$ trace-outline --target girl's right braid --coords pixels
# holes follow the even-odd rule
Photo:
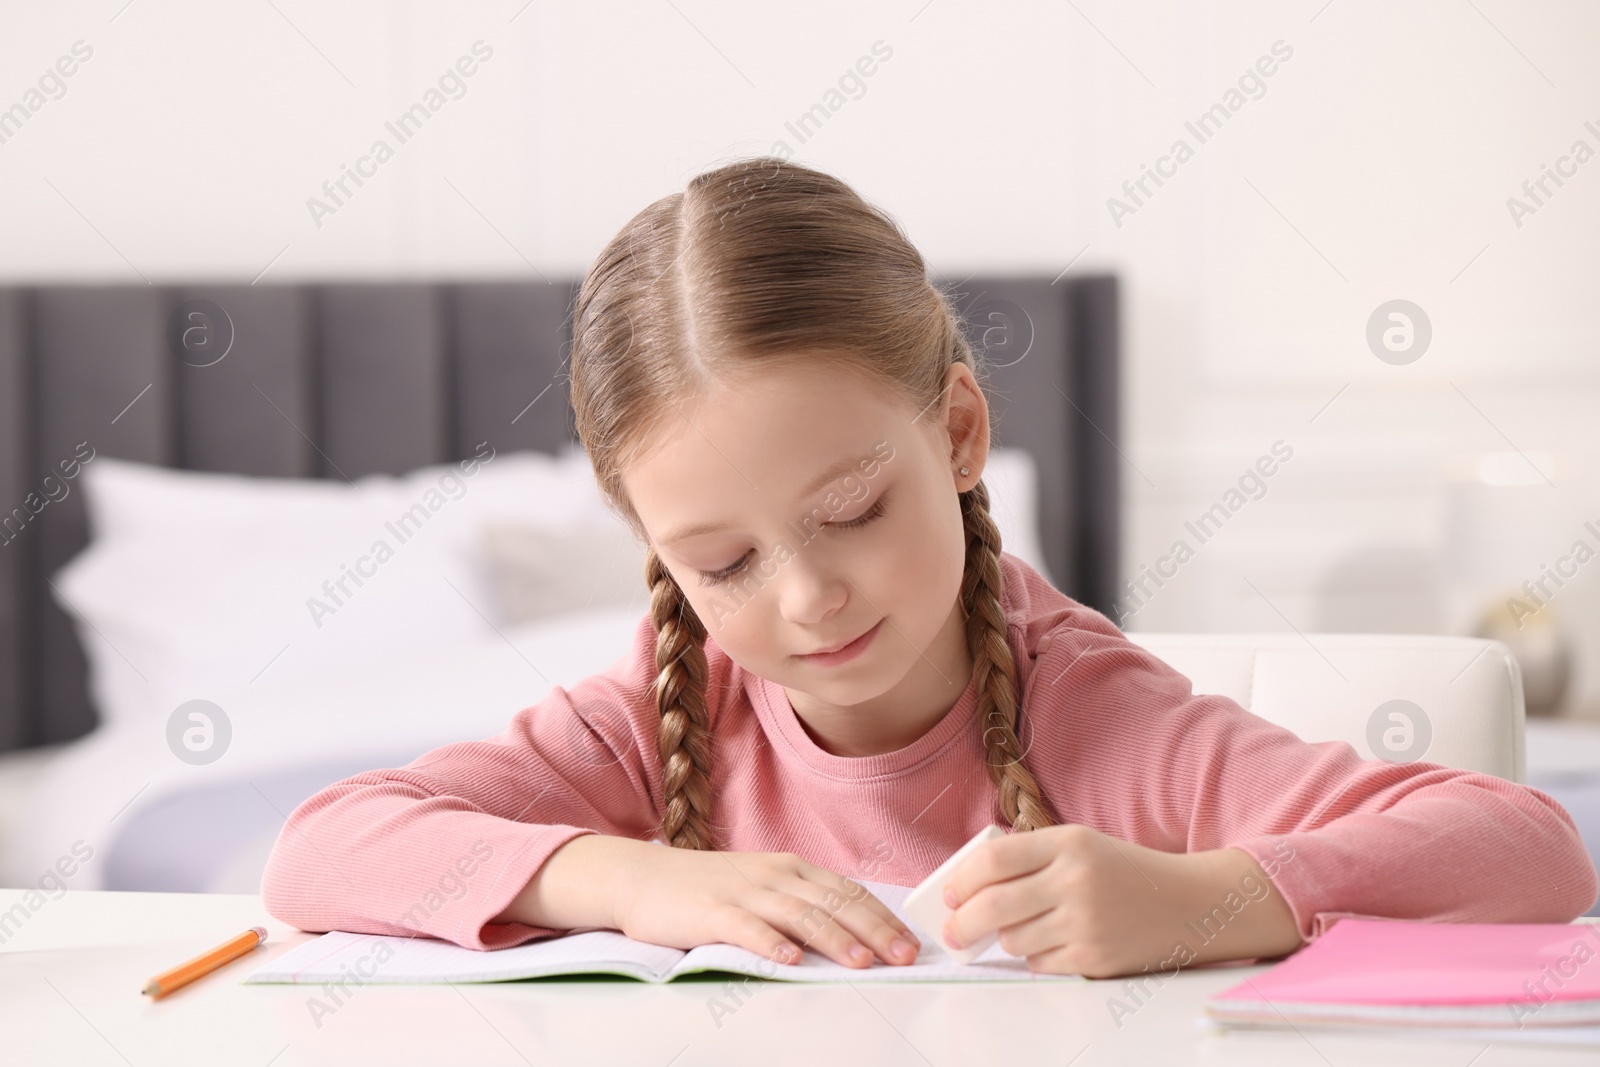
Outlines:
[[[711,744],[705,694],[708,671],[704,648],[706,631],[652,546],[646,558],[646,577],[651,593],[651,614],[657,631],[655,696],[660,718],[658,742],[663,771],[664,814],[662,832],[671,846],[699,850],[715,850],[711,826]]]
[[[1001,545],[999,530],[990,513],[988,492],[981,480],[959,497],[968,544],[961,596],[966,609],[968,646],[973,656],[980,726],[989,773],[997,786],[1002,814],[1017,832],[1038,829],[1055,824],[1037,781],[1022,761],[1025,754],[1015,730],[1020,710],[1014,683],[1014,658],[1006,637],[1006,623],[1002,605],[1004,582],[999,560]]]

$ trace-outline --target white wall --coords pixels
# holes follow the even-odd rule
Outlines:
[[[1294,455],[1127,623],[1141,629],[1461,628],[1499,582],[1535,578],[1600,517],[1594,473],[1600,160],[1589,161],[1518,227],[1505,202],[1580,139],[1600,152],[1600,102],[1593,63],[1600,11],[1577,2],[1112,4],[1106,0],[995,5],[949,0],[785,6],[712,2],[421,4],[108,0],[91,8],[6,5],[0,37],[0,108],[21,100],[40,72],[82,39],[94,56],[0,148],[0,278],[159,281],[205,275],[283,280],[337,276],[574,275],[629,215],[709,165],[786,141],[801,159],[835,171],[899,217],[938,271],[953,279],[988,270],[1116,270],[1126,280],[1128,572],[1155,561],[1277,440]],[[480,39],[494,55],[338,212],[315,223],[306,204],[413,102]],[[1434,325],[1430,350],[1409,366],[1380,362],[1364,340],[1368,315],[1395,297],[1419,303]],[[1450,470],[1514,448],[1512,464],[1536,483],[1466,521],[1451,509]],[[1278,41],[1293,53],[1204,145],[1184,129]],[[803,146],[786,128],[880,40],[893,54]],[[1182,136],[1195,155],[1118,226],[1105,202]],[[1600,666],[1600,588],[1586,565],[1553,604]],[[1455,566],[1446,549],[1504,528],[1509,543]],[[1582,687],[1600,698],[1600,670],[1586,669]]]

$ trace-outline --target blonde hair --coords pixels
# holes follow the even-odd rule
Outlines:
[[[929,281],[923,259],[895,223],[835,177],[767,156],[722,166],[691,179],[685,191],[664,197],[641,211],[610,241],[587,273],[575,303],[570,378],[577,429],[607,503],[646,544],[649,538],[623,487],[622,472],[680,406],[713,380],[799,359],[854,368],[876,377],[920,412],[939,401],[952,363],[983,371],[948,298]],[[705,628],[652,546],[644,569],[657,633],[655,698],[659,710],[664,812],[661,833],[675,847],[712,850],[712,749],[706,701]],[[1001,542],[982,480],[959,496],[967,544],[961,592],[986,759],[1004,817],[1018,831],[1054,823],[1033,774],[1026,769],[1015,726],[1020,704],[1002,604]]]

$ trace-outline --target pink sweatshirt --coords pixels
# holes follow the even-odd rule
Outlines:
[[[1238,847],[1260,862],[1290,906],[1304,938],[1315,939],[1334,918],[1347,915],[1457,921],[1567,921],[1596,900],[1597,875],[1569,816],[1549,795],[1499,778],[1427,764],[1362,760],[1346,742],[1306,743],[1221,696],[1193,694],[1186,677],[1125,638],[1107,618],[1063,595],[1025,562],[1003,553],[1007,634],[1019,669],[1025,757],[1058,821],[1084,823],[1110,835],[1171,853]],[[320,791],[293,811],[267,864],[261,892],[272,915],[302,929],[433,936],[478,949],[502,948],[561,931],[493,922],[558,847],[584,832],[653,839],[663,811],[656,711],[651,697],[655,632],[645,616],[627,653],[610,668],[517,713],[499,737],[444,745],[403,768],[362,773]],[[984,762],[972,683],[930,732],[898,751],[858,758],[830,755],[809,739],[780,686],[741,669],[708,637],[708,706],[715,745],[714,820],[731,850],[788,851],[847,876],[913,887],[983,826],[1005,823]]]

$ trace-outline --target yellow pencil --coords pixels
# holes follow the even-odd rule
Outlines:
[[[267,930],[262,927],[253,927],[248,931],[208,952],[151,979],[143,988],[143,993],[157,999],[219,968],[225,964],[254,949],[267,938]]]

